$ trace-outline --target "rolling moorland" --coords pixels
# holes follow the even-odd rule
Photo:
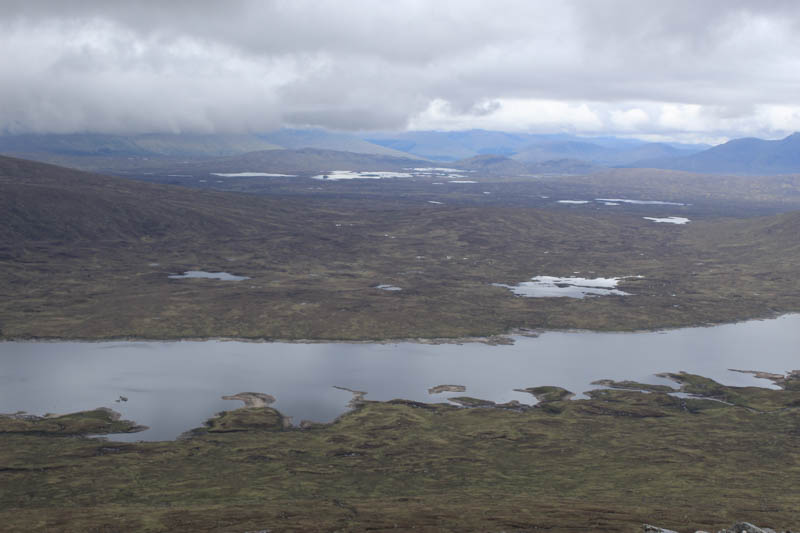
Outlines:
[[[270,196],[323,198],[378,202],[382,205],[420,205],[430,201],[439,201],[449,206],[504,206],[546,208],[558,207],[558,200],[593,200],[597,198],[625,198],[658,200],[685,204],[671,207],[675,212],[699,217],[726,216],[735,218],[781,213],[800,209],[800,174],[753,176],[722,174],[706,174],[654,169],[605,169],[592,167],[586,172],[571,174],[532,171],[513,160],[502,156],[483,156],[447,165],[463,178],[448,178],[435,176],[374,180],[313,180],[303,179],[337,169],[368,171],[383,170],[405,172],[420,165],[419,161],[312,149],[292,151],[262,151],[236,156],[180,163],[149,160],[146,165],[127,165],[125,170],[107,170],[112,174],[136,180],[206,189],[250,193]],[[574,207],[583,211],[616,211],[653,213],[653,207],[630,204],[614,210],[590,201],[590,205]],[[259,172],[285,173],[291,176],[251,177],[220,177],[219,173],[252,172],[255,168]],[[572,161],[548,162],[552,170],[573,166]],[[476,183],[448,183],[458,179]]]
[[[261,339],[311,339],[356,340],[490,336],[518,329],[563,328],[626,330],[687,326],[762,317],[800,309],[798,213],[742,218],[707,216],[683,226],[650,223],[642,218],[642,206],[607,211],[581,205],[539,209],[491,205],[465,207],[395,201],[393,191],[361,200],[333,195],[311,198],[246,195],[146,183],[96,175],[4,157],[0,162],[0,203],[7,222],[1,227],[0,326],[3,338],[138,338],[235,337]],[[517,284],[537,275],[569,276],[576,272],[593,277],[624,277],[620,287],[634,296],[580,300],[519,298],[492,283]],[[251,278],[240,282],[168,278],[188,270],[225,271]],[[404,289],[392,293],[374,288],[387,283]]]

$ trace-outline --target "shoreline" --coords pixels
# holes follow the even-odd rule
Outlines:
[[[515,344],[518,337],[534,338],[546,333],[577,333],[622,334],[656,333],[698,328],[709,328],[750,322],[772,320],[795,315],[800,315],[800,311],[789,312],[775,312],[767,316],[757,316],[729,322],[709,322],[685,326],[648,328],[633,330],[594,329],[580,328],[520,328],[504,333],[480,337],[434,337],[430,338],[414,337],[379,339],[296,339],[210,336],[206,337],[157,338],[151,337],[127,336],[98,338],[94,337],[0,337],[0,347],[5,343],[56,343],[60,342],[89,343],[118,342],[200,342],[215,341],[222,342],[305,344],[402,344],[406,343],[431,345],[479,343],[494,346]]]
[[[204,435],[212,423],[229,415],[254,409],[272,410],[280,416],[282,429],[286,431],[304,431],[309,429],[331,427],[341,423],[369,405],[405,405],[413,408],[434,409],[438,408],[479,409],[522,412],[550,408],[551,404],[594,401],[598,398],[591,392],[631,393],[646,394],[659,393],[683,400],[720,402],[731,408],[741,408],[757,414],[769,414],[770,412],[726,401],[716,390],[706,390],[705,380],[729,390],[753,388],[787,392],[786,383],[800,379],[800,370],[787,370],[783,375],[753,370],[728,369],[729,371],[749,374],[772,382],[776,387],[724,385],[703,376],[680,371],[655,374],[672,382],[672,386],[653,385],[645,383],[612,380],[608,379],[591,382],[593,388],[583,392],[586,398],[579,398],[576,393],[558,386],[548,385],[513,390],[529,394],[536,400],[533,404],[521,403],[515,400],[501,403],[466,395],[449,397],[433,398],[429,401],[421,401],[399,398],[388,400],[369,400],[365,398],[368,392],[334,385],[333,388],[352,393],[352,397],[345,406],[345,410],[331,420],[322,422],[304,419],[295,424],[292,416],[271,406],[278,399],[269,393],[245,392],[222,396],[221,399],[242,401],[244,405],[214,413],[200,422],[198,426],[188,429],[171,439],[115,440],[114,437],[145,432],[151,428],[134,420],[122,419],[122,413],[105,406],[79,411],[38,415],[22,411],[14,413],[0,413],[0,418],[38,421],[84,415],[93,411],[102,411],[108,414],[111,421],[130,424],[126,431],[119,432],[75,434],[81,437],[115,443],[167,443],[180,441]],[[442,392],[467,392],[456,385],[441,385],[437,387],[456,387]],[[784,409],[800,409],[800,406],[791,406]],[[700,378],[701,384],[697,384],[695,378]]]

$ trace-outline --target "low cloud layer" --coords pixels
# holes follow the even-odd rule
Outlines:
[[[656,139],[715,141],[744,134],[776,138],[800,128],[800,3],[793,1],[548,1],[316,1],[226,1],[114,2],[12,1],[4,1],[0,19],[0,132],[240,132],[311,126],[348,130],[455,129],[483,128],[517,131],[631,135]]]

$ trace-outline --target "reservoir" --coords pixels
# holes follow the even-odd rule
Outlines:
[[[555,384],[578,394],[597,387],[590,384],[597,379],[632,380],[651,383],[668,383],[655,373],[684,371],[709,377],[725,384],[774,387],[771,382],[728,369],[758,370],[780,374],[800,367],[800,315],[786,315],[778,318],[707,327],[633,333],[545,332],[537,337],[515,336],[513,345],[491,345],[475,342],[461,344],[391,343],[268,343],[218,340],[162,342],[152,341],[98,342],[0,342],[0,413],[27,412],[31,414],[65,413],[105,406],[121,412],[123,417],[150,427],[148,431],[111,437],[125,441],[173,439],[220,411],[241,407],[241,402],[222,400],[220,396],[248,392],[267,393],[277,398],[272,407],[293,418],[295,425],[304,420],[328,422],[345,412],[352,393],[338,387],[367,392],[366,400],[406,399],[427,402],[446,402],[448,397],[468,396],[499,402],[514,400],[533,405],[535,398],[513,389]],[[428,389],[443,384],[463,385],[467,391],[429,394]]]

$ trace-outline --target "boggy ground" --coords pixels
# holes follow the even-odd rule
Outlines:
[[[0,338],[136,338],[239,337],[243,338],[353,340],[478,337],[504,333],[515,328],[581,328],[601,330],[632,330],[727,322],[800,310],[800,213],[742,219],[722,218],[697,219],[684,226],[651,223],[636,210],[542,209],[497,206],[465,207],[396,204],[390,201],[292,199],[195,190],[94,175],[27,161],[0,158],[0,318]],[[576,272],[585,277],[644,276],[624,280],[620,287],[634,296],[599,297],[584,300],[523,298],[491,283],[516,284],[537,275],[569,276]],[[171,279],[167,276],[187,270],[227,271],[252,278],[236,282],[201,279]],[[396,285],[401,291],[375,290],[378,284]]]
[[[784,390],[726,387],[699,376],[674,374],[684,391],[721,400],[674,398],[655,386],[652,392],[606,389],[594,391],[587,400],[563,400],[564,393],[543,396],[538,407],[525,409],[467,408],[400,401],[364,403],[332,424],[286,429],[280,413],[268,407],[239,409],[222,413],[182,440],[158,443],[116,443],[80,437],[74,433],[121,431],[120,423],[103,411],[45,419],[0,418],[0,514],[4,531],[168,531],[172,532],[321,531],[537,531],[640,531],[643,521],[680,531],[717,530],[743,519],[774,528],[798,528],[800,501],[800,386],[798,373],[783,383]],[[619,387],[649,388],[641,384],[619,383]]]

